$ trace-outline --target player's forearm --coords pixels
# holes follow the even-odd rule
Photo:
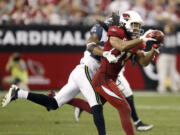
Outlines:
[[[104,50],[99,47],[95,42],[90,42],[92,43],[88,43],[87,46],[87,50],[95,55],[102,56],[103,56],[103,54]]]
[[[104,50],[100,48],[98,46],[94,48],[93,53],[94,55],[103,56],[103,54]]]
[[[140,58],[139,61],[139,62],[142,66],[146,66],[151,62],[154,57],[156,53],[156,51],[152,48],[145,56]]]
[[[98,35],[94,33],[95,34],[92,34],[89,38],[87,42],[87,44],[93,42],[95,42],[97,45],[99,41],[98,36]]]
[[[8,72],[10,71],[10,67],[12,67],[8,64],[5,69],[7,73]]]
[[[5,68],[6,72],[10,72],[12,65],[13,61],[12,63],[12,60],[9,60]]]
[[[103,51],[104,53],[103,49],[102,49],[98,46],[99,40],[97,34],[95,34],[91,35],[91,36],[88,40],[87,46],[87,50],[88,50],[95,55],[102,56],[103,56]]]
[[[142,41],[142,40],[138,38],[133,40],[125,41],[120,39],[116,37],[110,37],[110,42],[113,47],[121,51],[125,51],[131,49],[137,45],[143,42]]]
[[[128,50],[133,48],[141,43],[142,43],[142,39],[141,41],[138,37],[137,39],[126,41],[124,41],[122,45],[124,50]]]

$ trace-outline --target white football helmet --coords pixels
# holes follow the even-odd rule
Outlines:
[[[127,11],[123,12],[120,16],[120,23],[123,23],[127,31],[130,35],[132,39],[137,38],[141,33],[142,32],[140,28],[143,24],[144,23],[141,17],[137,12],[133,11]]]

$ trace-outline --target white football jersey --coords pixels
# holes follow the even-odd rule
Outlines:
[[[82,65],[82,63],[86,65],[87,67],[88,65],[89,70],[92,70],[90,71],[94,73],[92,74],[95,74],[100,66],[100,56],[96,56],[88,51],[86,50],[84,53],[84,55],[80,62]],[[100,24],[96,24],[91,28],[90,33],[91,35],[95,33],[95,35],[96,33],[99,39],[99,47],[103,48],[102,49],[104,48],[104,44],[108,39],[107,33],[104,29]],[[111,17],[109,18],[105,21],[105,24],[108,26],[112,19]]]
[[[88,66],[89,70],[93,73],[91,74],[95,74],[99,68],[100,66],[100,61],[92,57],[90,52],[89,51],[85,51],[84,54],[84,55],[80,62],[82,64],[86,64],[84,65]]]
[[[95,74],[96,73],[100,66],[100,56],[96,56],[91,53],[90,52],[86,50],[84,53],[84,55],[80,62],[82,64],[86,64],[84,65],[88,66],[89,70],[91,70],[92,74]],[[100,42],[99,47],[103,49],[104,47],[104,43],[108,38],[107,36],[107,32],[103,29],[101,33],[102,33],[102,34]]]

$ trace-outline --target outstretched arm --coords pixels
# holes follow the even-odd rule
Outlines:
[[[139,64],[143,66],[147,66],[152,60],[157,52],[156,52],[154,48],[152,48],[149,52],[145,53],[143,51],[139,50],[136,52],[136,60]]]
[[[144,41],[138,38],[133,40],[125,41],[117,37],[112,37],[114,36],[110,37],[110,42],[112,46],[118,50],[123,52],[124,51],[131,49],[137,45],[143,42]]]
[[[151,30],[151,29],[147,31],[143,34],[145,35],[143,35],[138,38],[131,40],[126,41],[121,39],[121,38],[115,36],[111,36],[110,38],[110,42],[112,46],[120,51],[126,51],[133,48],[143,42],[151,41],[155,41],[157,40],[153,38],[149,35],[151,34],[153,30]]]
[[[6,72],[10,72],[11,70],[11,69],[13,62],[13,57],[11,55],[7,63],[5,68]]]
[[[152,60],[157,52],[158,54],[159,52],[159,48],[164,44],[153,44],[151,50],[149,52],[145,53],[143,51],[139,50],[136,52],[136,60],[139,64],[143,66],[147,66]]]

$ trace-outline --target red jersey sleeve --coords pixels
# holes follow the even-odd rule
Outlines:
[[[123,28],[118,26],[113,26],[109,27],[107,35],[108,35],[108,37],[112,36],[120,38],[120,39],[127,38],[126,34]]]
[[[146,46],[146,44],[147,43],[143,42],[139,45],[138,44],[138,49],[143,50],[145,50]]]
[[[146,46],[146,44],[147,43],[143,42],[142,43],[133,48],[132,51],[134,53],[136,53],[137,50],[145,50]]]
[[[135,49],[136,49],[139,50],[137,49],[141,50],[145,50],[146,46],[146,44],[147,43],[143,42],[142,43],[136,46]]]

